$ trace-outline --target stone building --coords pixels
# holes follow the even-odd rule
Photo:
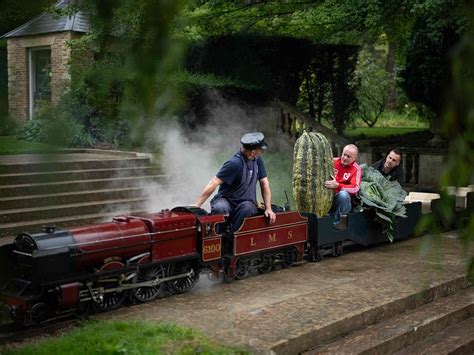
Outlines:
[[[57,102],[69,78],[68,63],[70,55],[68,41],[76,38],[89,31],[89,23],[87,15],[80,11],[72,15],[59,16],[51,13],[45,12],[19,27],[1,36],[7,39],[8,63],[8,93],[9,113],[15,120],[24,121],[31,118],[40,101],[48,101]],[[55,6],[62,8],[68,6],[72,0],[62,0]]]

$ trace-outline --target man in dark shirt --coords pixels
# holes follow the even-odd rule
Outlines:
[[[380,159],[371,166],[381,172],[388,180],[393,181],[398,181],[402,187],[405,181],[405,174],[402,164],[401,166],[402,158],[402,152],[398,149],[392,149],[387,155],[384,159]]]
[[[265,215],[271,223],[275,222],[276,216],[271,207],[271,191],[264,164],[261,156],[268,145],[264,142],[264,135],[260,132],[246,133],[241,139],[242,148],[228,160],[226,161],[218,172],[204,189],[201,195],[198,199],[195,205],[200,208],[204,203],[215,190],[219,186],[218,192],[211,201],[211,214],[230,214],[229,219],[234,232],[239,229],[245,217],[254,216],[257,212],[256,185],[258,179],[260,185],[265,207]]]

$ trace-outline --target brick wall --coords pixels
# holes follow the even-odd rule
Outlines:
[[[61,32],[50,34],[22,37],[18,37],[9,38],[7,46],[8,52],[8,89],[9,111],[11,117],[20,121],[26,121],[29,117],[29,72],[28,63],[29,49],[37,47],[49,47],[51,50],[51,100],[57,103],[69,79],[68,63],[70,55],[70,49],[65,43],[78,35],[71,32]]]
[[[28,116],[28,64],[27,51],[22,47],[19,39],[14,38],[7,41],[7,49],[8,53],[7,57],[8,63],[8,94],[9,112],[12,117],[18,120],[24,121]]]

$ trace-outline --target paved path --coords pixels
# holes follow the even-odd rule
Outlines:
[[[99,318],[121,320],[143,320],[175,323],[200,329],[211,337],[229,344],[249,347],[260,352],[298,353],[343,327],[370,317],[376,308],[388,311],[389,307],[405,309],[410,303],[417,302],[419,292],[432,288],[432,292],[450,293],[445,287],[467,287],[465,276],[466,267],[462,256],[460,243],[451,233],[442,237],[437,248],[441,255],[421,253],[426,237],[350,252],[338,258],[330,257],[318,263],[309,263],[227,284],[221,283],[214,284],[202,277],[199,284],[190,293],[171,297],[145,304],[128,307],[100,315]]]

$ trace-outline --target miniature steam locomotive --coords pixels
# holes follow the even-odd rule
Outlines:
[[[286,268],[305,259],[318,262],[324,254],[342,255],[342,241],[349,240],[364,245],[368,245],[384,241],[379,225],[374,222],[369,210],[347,215],[348,229],[334,231],[331,217],[317,217],[313,214],[294,211],[277,212],[276,223],[270,225],[263,215],[246,218],[238,231],[232,233],[227,223],[227,215],[210,215],[205,210],[194,207],[178,207],[152,214],[115,217],[112,222],[79,227],[63,230],[47,227],[41,232],[19,234],[13,243],[0,248],[0,257],[2,270],[0,300],[5,305],[16,322],[27,325],[38,324],[52,319],[86,313],[93,307],[101,312],[119,307],[127,298],[137,303],[146,302],[175,293],[185,293],[194,286],[200,274],[205,271],[212,275],[223,275],[228,280],[245,278],[252,272],[267,273],[277,266]],[[407,218],[397,220],[396,239],[406,238],[412,233],[421,216],[421,202],[407,204]]]

